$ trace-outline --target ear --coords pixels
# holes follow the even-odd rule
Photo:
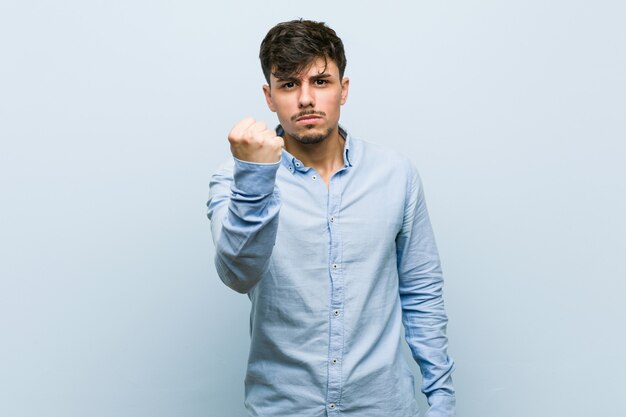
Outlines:
[[[273,102],[273,100],[271,94],[271,89],[269,85],[265,84],[264,86],[263,84],[263,91],[265,96],[266,102],[269,108],[272,112],[276,112],[276,107]]]
[[[341,99],[340,104],[343,105],[347,101],[349,89],[349,81],[350,81],[348,77],[343,77],[342,81],[341,82]]]

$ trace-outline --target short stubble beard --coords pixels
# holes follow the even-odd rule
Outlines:
[[[328,128],[325,133],[314,134],[310,135],[306,135],[290,134],[291,137],[298,142],[305,145],[309,145],[316,144],[320,143],[324,141],[332,134],[333,130],[332,128]],[[307,128],[313,127],[313,125],[309,126],[304,126]]]

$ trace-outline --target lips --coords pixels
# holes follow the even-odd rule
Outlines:
[[[296,119],[296,121],[300,122],[301,121],[310,121],[320,119],[320,117],[318,116],[310,115],[306,115],[308,116],[303,116]]]
[[[308,109],[309,110],[304,110],[292,116],[291,119],[293,121],[300,122],[309,120],[311,121],[323,118],[325,116],[326,116],[325,112],[321,111],[317,111]]]

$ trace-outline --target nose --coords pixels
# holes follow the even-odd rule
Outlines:
[[[300,89],[299,102],[299,108],[313,107],[315,106],[314,95],[313,89],[306,83],[303,83]]]

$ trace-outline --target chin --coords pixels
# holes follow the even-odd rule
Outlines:
[[[293,139],[302,144],[308,145],[317,144],[325,141],[331,135],[333,130],[332,128],[322,129],[317,129],[313,130],[314,125],[309,125],[304,127],[308,130],[301,132],[288,133]]]

